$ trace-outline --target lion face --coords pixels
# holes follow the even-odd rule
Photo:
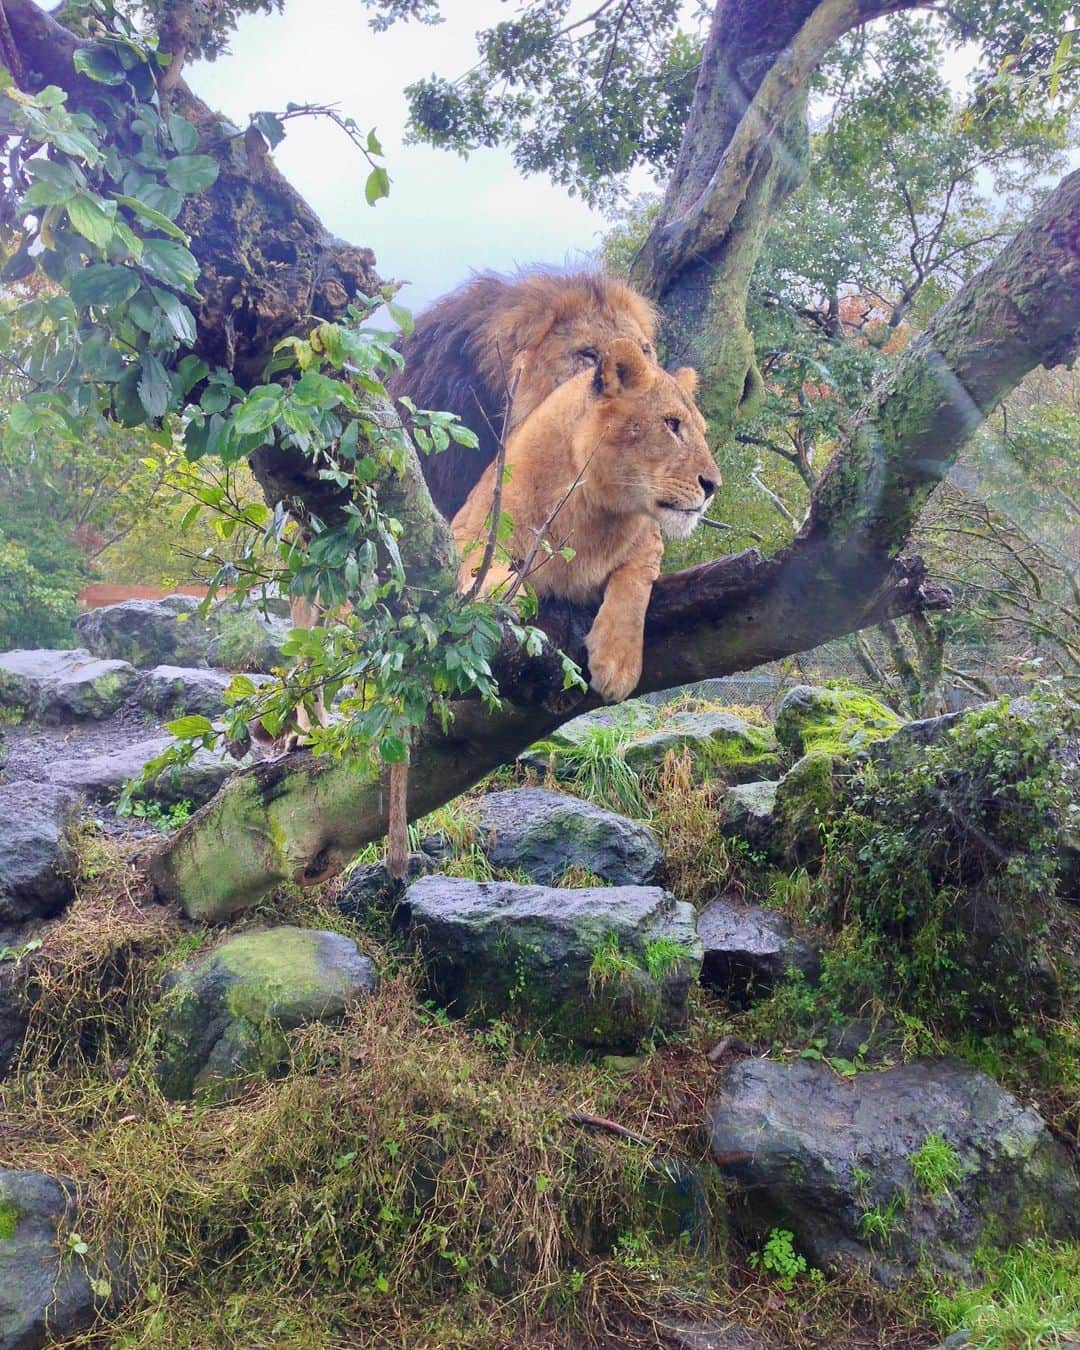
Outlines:
[[[632,344],[649,363],[655,364],[655,312],[645,299],[616,281],[605,280],[602,289],[594,279],[582,278],[569,284],[558,278],[541,276],[530,280],[527,301],[531,324],[520,323],[516,333],[520,343],[513,362],[515,385],[511,424],[517,426],[560,385],[587,369],[596,369],[603,353],[619,340]],[[517,316],[511,313],[509,328]]]
[[[644,512],[657,522],[666,538],[686,539],[699,522],[721,479],[706,440],[706,423],[692,400],[698,384],[697,372],[685,367],[671,375],[647,359],[636,342],[619,339],[607,346],[596,369],[592,388],[598,399],[575,440],[588,461],[587,476],[592,497],[607,503],[613,512]]]

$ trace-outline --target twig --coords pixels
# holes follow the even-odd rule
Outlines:
[[[606,1132],[657,1150],[662,1147],[659,1143],[639,1133],[632,1131],[612,1120],[585,1112],[572,1112],[566,1117],[569,1123]]]
[[[516,370],[512,381],[508,381],[500,345],[495,344],[504,382],[505,402],[501,429],[497,437],[497,449],[494,465],[495,475],[491,511],[491,522],[483,556],[472,586],[466,597],[467,601],[476,600],[492,563],[497,545],[508,433],[513,401],[521,373],[520,369]],[[496,434],[486,411],[477,399],[478,405],[490,431]]]

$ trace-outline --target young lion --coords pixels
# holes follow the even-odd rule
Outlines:
[[[491,274],[477,275],[417,317],[415,332],[400,345],[406,365],[389,385],[393,396],[409,395],[418,407],[455,412],[479,437],[479,447],[472,449],[453,443],[442,453],[421,457],[422,469],[437,508],[451,519],[496,454],[509,386],[514,389],[509,428],[518,425],[558,386],[581,371],[595,368],[599,353],[618,337],[634,341],[651,361],[658,316],[650,303],[618,279],[587,271],[563,273],[538,269],[511,279]]]
[[[560,596],[582,603],[603,601],[586,640],[592,686],[609,703],[630,695],[641,675],[644,620],[652,586],[659,573],[664,537],[685,538],[694,530],[720,478],[705,439],[705,422],[692,400],[699,378],[687,367],[671,375],[649,361],[636,342],[618,338],[606,348],[595,370],[585,371],[558,387],[509,437],[500,508],[512,521],[512,533],[503,546],[517,567],[493,562],[482,581],[485,594],[510,585],[522,570],[538,596]],[[453,521],[453,533],[463,557],[458,581],[463,590],[471,588],[489,537],[495,487],[495,467],[488,468]],[[569,561],[559,555],[564,546],[574,551]]]

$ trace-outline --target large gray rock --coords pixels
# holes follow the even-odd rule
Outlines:
[[[195,614],[200,602],[192,596],[173,595],[160,600],[130,600],[88,611],[76,620],[76,629],[80,640],[97,656],[124,660],[141,669],[148,669],[163,663],[190,666],[205,663],[208,647],[212,634],[210,627]]]
[[[76,1221],[75,1193],[72,1184],[35,1171],[0,1170],[0,1346],[5,1350],[35,1350],[58,1343],[86,1328],[109,1299],[107,1278],[90,1253],[85,1259],[71,1256],[64,1241]],[[90,1280],[106,1279],[96,1296]]]
[[[145,674],[140,685],[138,697],[142,707],[166,719],[193,714],[200,714],[213,718],[225,710],[224,692],[232,678],[230,673],[206,668],[159,665]],[[256,684],[265,682],[269,677],[258,674],[252,678]]]
[[[703,950],[701,982],[722,992],[729,1001],[743,1007],[755,996],[769,991],[793,967],[810,980],[817,979],[821,965],[820,951],[811,943],[795,936],[790,924],[778,911],[721,897],[709,903],[698,915],[697,929]]]
[[[657,878],[664,861],[658,840],[651,829],[577,798],[540,788],[522,788],[485,795],[479,805],[478,843],[494,866],[523,872],[537,883],[551,884],[571,866],[585,867],[595,875],[619,885],[649,883]]]
[[[721,711],[680,712],[669,718],[662,727],[630,743],[623,752],[626,763],[637,772],[646,773],[658,769],[670,752],[689,755],[696,777],[735,784],[779,777],[780,760],[772,730],[754,726],[732,713]]]
[[[158,756],[174,742],[171,736],[164,735],[133,743],[111,752],[69,761],[54,767],[53,776],[63,786],[77,790],[96,801],[106,801],[115,797],[126,782],[140,776],[146,764]],[[167,804],[187,800],[199,805],[209,800],[238,766],[236,762],[215,751],[199,749],[190,763],[163,772],[138,795]]]
[[[514,1017],[526,1025],[575,1044],[614,1050],[632,1050],[655,1029],[674,1032],[686,1024],[688,990],[700,967],[701,951],[691,906],[654,887],[560,889],[504,883],[482,883],[429,875],[410,886],[395,918],[395,928],[413,940],[423,955],[432,994],[455,1012]]]
[[[229,938],[210,953],[167,977],[158,1040],[158,1078],[164,1095],[177,1099],[198,1095],[220,1099],[235,1095],[245,1080],[278,1072],[288,1058],[284,1031],[311,1021],[338,1020],[352,1002],[375,991],[379,980],[371,962],[359,952],[354,941],[338,933],[284,926]]]
[[[53,785],[30,782],[10,782],[0,786],[0,924],[15,924],[51,916],[63,908],[74,895],[70,873],[73,857],[68,835],[77,813],[76,794]]]
[[[816,1267],[862,1265],[887,1282],[927,1262],[942,1270],[969,1273],[971,1258],[982,1243],[1005,1247],[1035,1235],[1068,1238],[1080,1233],[1080,1183],[1066,1150],[1052,1138],[1040,1117],[985,1075],[960,1061],[920,1061],[844,1079],[820,1063],[749,1059],[727,1070],[707,1121],[709,1145],[725,1173],[742,1187],[743,1219],[752,1233],[763,1237],[774,1225],[792,1229],[799,1247]],[[931,1147],[938,1161],[933,1185],[922,1163]]]
[[[98,660],[86,649],[58,650],[41,649],[0,653],[0,705],[21,708],[29,716],[52,722],[74,719],[102,719],[114,713],[137,682],[137,671],[124,660]]]
[[[721,808],[723,832],[744,839],[753,849],[766,852],[770,849],[776,827],[775,814],[777,783],[772,781],[754,781],[734,786],[726,792]]]
[[[264,615],[254,606],[218,605],[204,620],[197,615],[200,602],[191,596],[173,595],[160,600],[132,600],[96,609],[80,616],[75,625],[80,639],[96,656],[122,659],[143,670],[164,664],[185,667],[206,665],[229,670],[265,671],[281,662],[280,647],[290,627],[289,620]]]

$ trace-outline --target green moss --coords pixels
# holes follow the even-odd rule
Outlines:
[[[775,799],[774,816],[778,846],[786,862],[792,867],[814,865],[821,857],[824,846],[824,830],[836,812],[840,798],[834,755],[825,748],[817,748],[804,755],[779,782]]]
[[[9,1202],[0,1200],[0,1240],[9,1240],[14,1239],[20,1215],[18,1210]]]
[[[833,755],[846,754],[893,735],[902,725],[902,719],[862,689],[838,685],[820,687],[798,686],[785,697],[776,717],[776,737],[791,755],[801,756],[813,750],[821,750]]]

